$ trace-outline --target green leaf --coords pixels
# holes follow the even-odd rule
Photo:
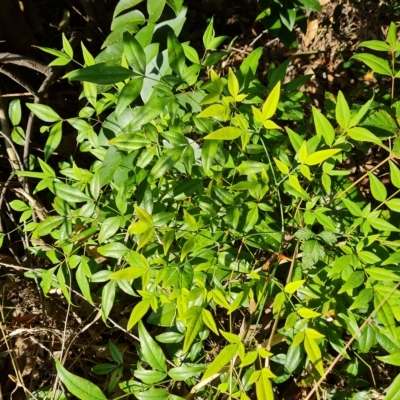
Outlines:
[[[187,325],[187,329],[185,334],[185,338],[183,348],[183,352],[186,353],[189,351],[200,330],[203,325],[203,317],[202,308],[198,306],[192,306],[187,312],[188,317],[190,319]]]
[[[371,132],[365,128],[359,127],[355,127],[350,129],[347,131],[348,136],[354,140],[362,142],[370,142],[378,144],[381,144],[381,140]]]
[[[60,121],[55,124],[52,127],[50,131],[49,136],[45,144],[44,151],[44,156],[46,162],[50,156],[58,147],[61,142],[62,138],[62,121]]]
[[[81,400],[107,400],[106,396],[103,393],[98,387],[89,381],[78,376],[74,375],[65,369],[61,364],[58,359],[55,359],[57,372],[60,378],[61,382],[65,385],[69,392]]]
[[[372,300],[373,296],[373,289],[369,288],[367,289],[363,289],[357,296],[352,304],[349,309],[351,310],[364,307]]]
[[[122,81],[135,75],[135,73],[110,61],[110,62],[101,63],[81,69],[72,71],[64,76],[71,81],[79,81],[90,82],[104,85],[117,83]]]
[[[155,23],[160,17],[163,11],[164,7],[166,3],[166,0],[148,0],[147,3],[147,9],[149,16],[148,23]]]
[[[127,325],[127,329],[128,331],[132,329],[144,316],[148,311],[150,307],[151,303],[151,299],[145,299],[136,304],[132,311]]]
[[[205,380],[220,371],[232,360],[236,353],[239,345],[237,344],[230,344],[222,349],[221,351],[213,361],[208,367],[202,378],[202,381]]]
[[[245,133],[245,131],[239,128],[231,126],[227,127],[221,128],[215,131],[204,137],[205,140],[233,140],[239,137],[243,134]]]
[[[374,279],[378,281],[398,281],[400,280],[400,276],[390,271],[383,268],[377,268],[369,268],[365,269],[365,272]]]
[[[117,17],[119,14],[126,10],[135,6],[143,1],[144,0],[120,0],[117,4],[114,11],[113,18]]]
[[[331,124],[328,120],[317,108],[313,107],[312,106],[312,111],[314,119],[314,122],[316,130],[317,136],[320,137],[322,136],[325,140],[326,144],[329,146],[331,146],[333,142],[335,137],[335,133],[333,128]]]
[[[142,148],[147,147],[151,145],[151,141],[140,134],[123,134],[118,136],[117,136],[109,141],[110,144],[117,147],[127,151],[131,151],[138,150]]]
[[[393,76],[392,71],[389,65],[388,61],[373,55],[365,53],[361,54],[357,54],[352,56],[351,58],[354,59],[358,60],[365,63],[366,65],[375,71],[381,74],[389,76]]]
[[[168,372],[168,375],[173,379],[177,381],[184,381],[191,378],[200,373],[204,371],[205,367],[202,363],[198,365],[188,366],[185,365],[178,367],[171,368]]]
[[[33,104],[27,103],[26,105],[31,111],[35,116],[44,121],[49,123],[56,122],[61,120],[61,118],[53,109],[48,106],[41,104]]]
[[[137,25],[141,25],[145,22],[145,18],[143,14],[138,10],[134,10],[129,12],[128,12],[113,19],[111,25],[111,31],[114,31],[118,29],[124,29],[125,31],[129,31],[136,27]]]
[[[400,374],[398,375],[397,375],[393,382],[392,382],[387,390],[384,400],[399,400],[400,398]]]
[[[371,225],[374,228],[381,231],[392,231],[399,232],[400,230],[393,225],[388,222],[387,221],[380,218],[375,218],[367,217],[367,220]]]
[[[65,221],[65,217],[63,216],[52,216],[47,218],[43,221],[39,223],[38,228],[37,226],[36,231],[39,236],[43,236],[47,235],[53,231]]]
[[[267,120],[271,118],[275,113],[279,102],[281,82],[279,80],[278,82],[271,92],[268,96],[262,108],[262,115],[264,120]]]
[[[171,68],[178,76],[182,77],[184,71],[185,65],[185,56],[183,48],[178,39],[173,31],[169,31],[167,39],[168,55],[168,61]]]
[[[329,150],[324,150],[318,151],[312,154],[308,155],[304,163],[308,165],[315,165],[319,164],[324,161],[343,150],[341,149],[327,149]]]
[[[146,391],[139,392],[135,391],[134,393],[135,397],[139,400],[166,400],[170,399],[172,395],[169,394],[166,390],[153,388]]]
[[[324,374],[323,364],[322,359],[322,354],[320,349],[316,341],[306,333],[304,340],[304,346],[307,354],[313,364],[320,375],[323,376]]]
[[[377,356],[376,358],[381,361],[387,364],[398,366],[400,366],[400,353],[394,353],[396,354],[392,354],[384,356]]]
[[[371,40],[369,41],[365,41],[360,43],[357,47],[364,47],[377,51],[389,52],[390,50],[390,46],[386,43],[382,41],[375,40]]]
[[[336,115],[336,119],[339,124],[343,129],[347,129],[349,125],[351,117],[350,109],[344,96],[342,92],[340,90],[337,97],[336,109],[335,113]]]
[[[359,258],[365,263],[370,264],[376,264],[380,263],[381,259],[373,253],[368,251],[362,251],[358,253]]]
[[[151,183],[163,176],[168,171],[180,160],[184,147],[180,146],[181,147],[176,147],[168,150],[159,158],[154,166],[149,173],[148,182]]]
[[[106,257],[116,258],[118,259],[128,254],[129,250],[123,243],[117,242],[113,242],[107,244],[103,246],[98,247],[97,251],[102,255]]]
[[[135,378],[139,379],[144,383],[149,385],[153,385],[164,380],[166,376],[166,373],[164,372],[159,371],[155,370],[135,370],[133,374]]]
[[[347,209],[349,210],[351,214],[357,217],[361,217],[362,216],[362,212],[358,205],[352,201],[345,198],[342,198],[342,201]]]
[[[368,175],[370,180],[370,184],[371,192],[374,198],[380,202],[384,202],[386,199],[387,195],[387,191],[384,185],[376,176],[369,172]]]
[[[146,55],[142,47],[138,41],[128,32],[124,32],[123,37],[124,53],[129,64],[133,71],[138,72],[136,73],[144,74],[146,69]]]
[[[291,129],[287,127],[285,127],[287,134],[288,132],[289,138],[289,139],[293,147],[293,149],[297,152],[295,153],[299,152],[300,149],[303,142],[304,142],[303,138]]]
[[[390,170],[390,174],[391,182],[396,188],[400,189],[400,170],[393,161],[389,160]]]
[[[15,126],[19,125],[19,124],[21,120],[21,114],[22,116],[20,100],[19,99],[15,99],[10,102],[8,109],[8,113],[11,123]]]
[[[206,309],[202,309],[202,316],[204,324],[212,331],[216,334],[219,335],[219,330],[218,332],[217,326],[213,317],[210,311]]]
[[[71,203],[80,202],[93,202],[93,199],[74,187],[68,185],[60,182],[55,182],[52,186],[55,195],[68,202],[73,202]]]
[[[340,294],[361,286],[364,282],[364,280],[365,276],[363,271],[355,271],[350,274],[350,275],[346,280],[344,284],[338,292],[338,294]]]
[[[140,343],[140,350],[143,356],[143,359],[153,368],[160,371],[165,372],[167,371],[166,359],[164,353],[160,347],[149,334],[143,325],[142,321],[139,321],[138,328]]]
[[[98,237],[98,242],[101,243],[103,242],[114,235],[118,230],[120,226],[121,222],[121,217],[111,217],[109,218],[108,218],[102,223],[100,231]]]
[[[350,122],[349,127],[352,127],[358,124],[363,118],[366,114],[370,108],[372,104],[374,97],[374,95],[366,104],[362,106],[354,117],[353,116]]]

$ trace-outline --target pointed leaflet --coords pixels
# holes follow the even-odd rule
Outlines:
[[[268,96],[262,108],[262,115],[264,120],[270,119],[275,113],[278,105],[280,94],[280,88],[281,84],[279,80],[278,82],[271,92]]]
[[[198,306],[193,306],[186,312],[190,319],[187,326],[183,348],[183,352],[186,353],[190,350],[192,344],[196,338],[203,324],[202,312],[202,308]]]
[[[270,378],[274,376],[273,375],[269,369],[270,368],[262,368],[260,376],[256,384],[256,389],[257,399],[260,400],[274,400],[274,394],[271,381]]]
[[[63,183],[57,182],[52,185],[52,191],[53,189],[55,195],[68,202],[93,202],[93,199],[85,194],[81,191],[73,187]]]
[[[225,127],[217,130],[211,133],[204,138],[206,140],[233,140],[241,136],[245,131],[241,129],[236,127],[231,126],[229,127]]]
[[[400,169],[395,165],[393,161],[389,160],[390,170],[390,174],[391,182],[396,188],[400,189]]]
[[[350,110],[346,100],[342,92],[340,90],[337,97],[336,109],[335,113],[336,115],[336,119],[342,129],[347,129],[350,122],[351,116]]]
[[[59,121],[62,119],[61,118],[53,109],[48,106],[40,104],[31,104],[27,103],[26,105],[36,117],[43,121],[51,123],[54,122]]]
[[[375,135],[371,132],[365,128],[361,127],[353,127],[355,128],[350,128],[347,132],[348,136],[354,140],[356,140],[362,142],[370,142],[380,144],[381,140]]]
[[[168,54],[168,61],[171,68],[178,76],[182,77],[185,67],[185,56],[183,48],[178,39],[173,31],[169,31],[167,40]]]
[[[228,88],[229,92],[234,99],[236,98],[236,97],[239,93],[239,84],[237,79],[231,68],[229,68],[228,81]]]
[[[60,121],[55,124],[52,127],[50,131],[49,136],[45,144],[44,151],[44,156],[46,162],[50,156],[58,147],[61,142],[62,136],[62,121]]]
[[[370,187],[372,195],[375,199],[381,202],[385,202],[387,195],[387,191],[385,186],[376,176],[371,173],[368,173],[368,174],[370,181]]]
[[[124,32],[123,40],[124,44],[124,53],[130,67],[136,72],[143,74],[146,70],[146,55],[142,47],[138,41],[128,32]]]
[[[387,390],[384,400],[399,400],[400,398],[400,374],[398,374]]]
[[[307,354],[316,369],[321,376],[323,376],[324,372],[322,360],[322,355],[319,347],[317,343],[314,338],[310,337],[310,335],[307,335],[307,330],[305,335],[304,342],[304,346]]]
[[[182,152],[185,147],[179,146],[181,147],[176,147],[168,150],[160,157],[156,163],[149,173],[148,182],[151,183],[158,179],[162,176],[168,171],[178,162],[181,157]]]
[[[391,76],[393,75],[390,67],[388,61],[378,57],[371,54],[363,53],[365,54],[357,54],[351,57],[352,58],[360,61],[365,63],[366,65],[375,71],[379,73],[384,75]]]
[[[135,75],[135,73],[125,68],[115,64],[114,62],[104,62],[106,63],[101,63],[81,69],[72,71],[64,76],[71,81],[79,81],[90,82],[98,84],[112,84],[120,82],[130,77]]]
[[[317,136],[320,137],[322,136],[324,138],[327,145],[330,146],[332,145],[335,135],[334,129],[333,128],[331,124],[328,120],[317,108],[313,107],[312,108],[312,109]]]
[[[239,344],[231,344],[222,349],[222,350],[208,367],[205,373],[202,378],[202,381],[210,377],[224,368],[234,357],[237,351]]]
[[[315,165],[319,164],[324,161],[336,154],[340,152],[343,149],[330,149],[328,150],[324,150],[318,151],[312,154],[308,155],[304,163],[308,165]]]
[[[79,399],[84,400],[107,400],[106,396],[102,392],[99,387],[87,380],[72,374],[64,368],[61,364],[58,359],[55,359],[57,372],[59,376],[61,381],[66,387],[70,393],[71,393]]]
[[[118,98],[118,102],[115,111],[118,118],[121,113],[138,97],[142,89],[143,85],[143,78],[136,78],[138,79],[133,79],[128,82],[122,89]]]
[[[366,104],[361,107],[357,113],[351,120],[349,124],[349,127],[352,127],[357,125],[361,121],[368,111],[371,106],[372,102],[373,102],[374,96],[366,103]]]
[[[160,371],[165,372],[167,371],[166,359],[164,353],[160,347],[149,334],[143,325],[142,321],[139,321],[138,327],[140,343],[140,349],[144,360],[153,368]]]
[[[151,299],[145,299],[136,304],[136,305],[133,309],[130,316],[127,326],[128,331],[132,329],[142,318],[147,312],[149,310],[151,302]]]

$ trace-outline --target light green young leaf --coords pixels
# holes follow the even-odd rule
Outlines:
[[[343,285],[337,293],[340,294],[361,286],[364,282],[365,276],[363,271],[355,271],[350,274],[350,276],[346,280]]]
[[[324,161],[336,154],[342,151],[342,149],[329,149],[327,150],[321,150],[307,156],[307,158],[304,162],[305,164],[310,165],[315,165],[319,164]]]
[[[337,97],[336,109],[335,113],[336,115],[336,119],[339,124],[341,128],[346,129],[348,128],[350,122],[351,116],[350,109],[344,96],[342,92],[340,90]]]
[[[308,336],[306,331],[306,333],[304,341],[304,346],[307,354],[316,369],[321,376],[325,375],[324,374],[323,364],[322,359],[322,354],[320,349],[316,341],[312,337]]]
[[[241,136],[241,135],[246,132],[239,128],[231,126],[227,127],[221,128],[211,133],[205,137],[203,138],[206,140],[233,140]]]
[[[373,70],[383,75],[389,76],[393,75],[392,71],[387,60],[378,57],[371,54],[363,53],[359,54],[357,54],[352,56],[351,58],[358,60],[365,63],[365,64]]]
[[[387,200],[386,204],[389,209],[396,212],[400,213],[400,199],[392,199],[388,201]]]
[[[211,18],[209,25],[208,25],[206,30],[203,35],[203,43],[206,49],[207,50],[211,50],[210,45],[215,35],[213,25],[213,18]]]
[[[317,108],[313,107],[312,108],[312,109],[317,136],[320,137],[322,136],[325,140],[326,144],[329,146],[331,146],[333,142],[335,137],[335,133],[334,129],[331,124],[328,120]]]
[[[321,314],[310,309],[303,307],[296,312],[300,315],[300,316],[306,319],[312,319],[317,317],[321,315]]]
[[[256,383],[256,391],[257,399],[260,400],[274,400],[274,394],[271,381],[270,379],[273,375],[269,368],[263,368],[261,371],[260,377]]]
[[[136,304],[136,305],[133,309],[130,316],[127,326],[128,331],[132,329],[143,317],[148,311],[150,307],[151,303],[151,299],[145,299]]]
[[[60,378],[61,382],[65,385],[69,392],[81,400],[107,400],[107,398],[100,389],[100,388],[89,381],[83,378],[77,376],[71,373],[62,366],[58,359],[55,360],[57,372]]]
[[[305,280],[299,280],[297,281],[291,282],[286,285],[284,289],[285,292],[289,294],[292,294],[296,292],[305,282]]]
[[[221,351],[213,361],[208,367],[205,373],[202,378],[202,381],[206,380],[206,379],[222,370],[228,363],[232,360],[236,353],[239,345],[237,344],[230,344],[222,349]]]
[[[138,328],[140,343],[140,349],[144,360],[153,368],[159,371],[166,372],[167,368],[165,355],[160,347],[149,334],[140,320],[138,324]]]
[[[301,146],[304,141],[302,137],[298,134],[289,128],[287,127],[285,127],[285,129],[289,136],[289,139],[292,145],[294,150],[297,152],[299,151]]]
[[[204,364],[199,364],[197,365],[193,365],[189,366],[183,365],[179,367],[176,367],[172,368],[168,371],[168,375],[173,379],[177,381],[184,381],[191,378],[196,375],[204,371],[205,367]]]
[[[279,102],[281,84],[279,80],[278,82],[271,92],[268,96],[262,108],[262,112],[263,120],[267,120],[271,118],[275,113]]]
[[[70,59],[73,59],[73,50],[71,45],[66,37],[64,33],[62,33],[62,37],[63,49],[64,51]]]
[[[204,118],[215,117],[221,115],[225,113],[227,109],[227,106],[220,104],[215,104],[210,106],[209,106],[196,116],[196,118]]]
[[[233,98],[237,98],[236,97],[239,93],[239,84],[237,79],[231,68],[229,68],[228,79],[228,88],[229,92]]]
[[[390,45],[391,49],[394,49],[398,41],[397,36],[397,28],[396,24],[392,21],[390,24],[387,34],[386,41]]]
[[[204,324],[212,331],[216,334],[219,335],[219,332],[217,326],[213,317],[210,311],[206,309],[202,309],[202,316]]]

